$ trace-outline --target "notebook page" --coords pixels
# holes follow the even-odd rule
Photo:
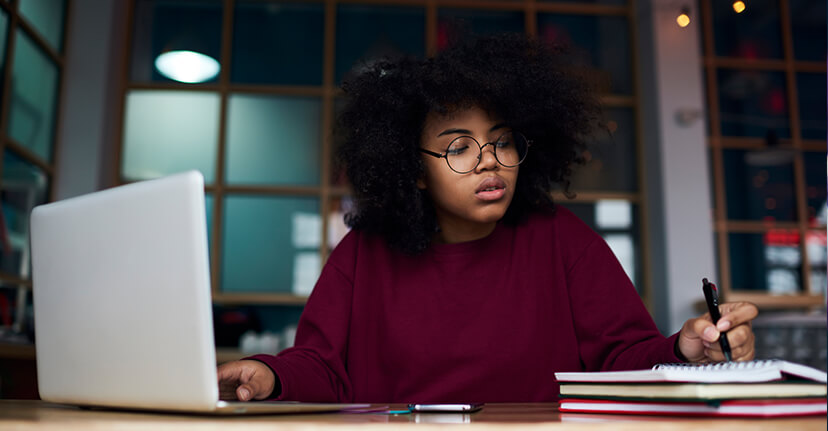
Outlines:
[[[653,367],[653,370],[664,370],[670,372],[692,372],[715,373],[719,372],[750,373],[756,372],[757,374],[761,370],[777,370],[782,373],[797,377],[824,383],[828,382],[828,373],[822,371],[808,366],[787,361],[775,359],[759,360],[737,362],[725,362],[706,364],[659,364]]]
[[[648,370],[617,371],[605,372],[565,372],[555,373],[557,380],[562,383],[569,382],[688,382],[711,383],[748,382],[767,382],[784,379],[783,372],[811,380],[824,383],[826,379],[826,373],[811,367],[778,360],[761,360],[757,361],[732,362],[705,364],[660,364]]]

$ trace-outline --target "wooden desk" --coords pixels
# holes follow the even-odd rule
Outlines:
[[[558,414],[555,404],[487,404],[481,412],[466,415],[426,414],[393,415],[379,414],[348,414],[282,415],[238,417],[211,417],[175,414],[141,413],[82,409],[45,403],[41,401],[0,400],[0,430],[58,430],[119,429],[160,431],[189,429],[200,430],[230,430],[234,431],[288,429],[308,431],[322,429],[372,431],[397,430],[402,426],[420,426],[431,429],[453,423],[463,423],[462,430],[527,430],[538,431],[552,429],[643,431],[652,430],[723,430],[730,431],[746,429],[755,430],[826,430],[826,417],[808,417],[788,419],[700,419],[645,416],[631,416]]]

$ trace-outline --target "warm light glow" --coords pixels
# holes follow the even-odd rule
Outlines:
[[[677,22],[679,26],[683,28],[686,27],[690,24],[690,18],[687,12],[683,11],[676,19],[676,23]]]
[[[197,52],[184,50],[165,52],[158,56],[155,62],[155,67],[161,74],[170,79],[181,82],[188,83],[198,83],[207,81],[215,77],[219,72],[220,67],[218,61],[206,55]]]
[[[735,12],[738,13],[742,13],[746,8],[744,1],[738,0],[733,2],[732,6]]]

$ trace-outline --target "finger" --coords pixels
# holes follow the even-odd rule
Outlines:
[[[721,313],[722,315],[718,322],[717,326],[720,331],[725,331],[732,327],[733,327],[743,324],[749,324],[758,314],[758,309],[754,304],[746,302],[736,302],[734,303],[725,303],[720,306]]]
[[[754,335],[750,327],[744,324],[731,329],[725,333],[730,345],[734,348],[748,344],[752,344],[754,339]]]
[[[733,349],[732,352],[731,357],[733,361],[741,361],[752,360],[755,356],[755,350],[751,348],[752,349],[745,348]]]
[[[233,361],[219,365],[217,369],[217,377],[219,382],[235,380],[239,379],[241,372],[242,368],[237,361]]]
[[[704,342],[712,343],[719,339],[720,332],[710,320],[703,318],[693,319],[691,326],[691,332],[693,333]]]
[[[244,401],[249,401],[254,399],[259,400],[265,399],[272,392],[272,388],[267,389],[261,376],[258,378],[252,378],[250,381],[240,385],[236,390],[236,395],[239,400]]]
[[[261,400],[266,398],[271,395],[274,389],[275,380],[275,376],[272,371],[269,369],[260,370],[257,374],[256,378],[252,379],[248,385],[251,387],[251,397],[257,400]]]
[[[238,400],[243,401],[248,401],[252,399],[255,393],[252,388],[250,384],[242,384],[236,389],[235,394]]]
[[[705,357],[709,359],[710,362],[722,362],[726,360],[723,354],[720,349],[716,349],[712,346],[709,348],[705,348],[704,353]]]
[[[729,341],[731,347],[732,357],[736,360],[741,360],[741,358],[753,357],[755,353],[755,336],[746,325],[741,325],[725,334]]]
[[[227,400],[233,400],[238,399],[237,393],[237,389],[242,382],[245,368],[239,361],[234,361],[219,365],[217,369],[217,376],[220,399]]]
[[[734,360],[739,361],[750,361],[754,359],[755,359],[755,350],[751,349],[751,350],[740,356],[734,359]]]
[[[237,400],[238,398],[236,391],[236,385],[231,387],[219,387],[219,398],[222,400]]]
[[[755,356],[754,337],[753,333],[745,328],[744,324],[738,328],[746,330],[742,331],[736,331],[733,335],[732,332],[724,333],[720,336],[727,338],[730,346],[731,360],[738,361],[752,360]],[[719,341],[711,342],[703,341],[705,348],[704,355],[712,361],[722,361],[726,359],[724,355]]]
[[[267,398],[273,392],[275,381],[275,375],[266,365],[260,362],[247,360],[248,361],[240,361],[243,365],[238,383],[238,387],[235,392],[238,399],[245,401],[255,399],[259,400]]]

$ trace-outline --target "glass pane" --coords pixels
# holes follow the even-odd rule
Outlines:
[[[227,144],[227,182],[235,184],[274,184],[319,185],[321,153],[321,101],[315,98],[244,95],[232,95],[228,101]]]
[[[0,184],[0,272],[26,279],[30,279],[29,222],[29,216],[34,206],[46,203],[48,196],[49,181],[47,176],[41,169],[6,150],[3,155],[2,172],[2,180]]]
[[[284,198],[249,196],[228,196],[225,202],[224,232],[221,287],[224,292],[278,292],[305,295],[309,294],[318,277],[321,263],[319,255],[321,228],[318,199],[299,197]]]
[[[65,0],[20,0],[19,9],[21,13],[25,18],[56,51],[62,51],[63,30],[65,6]]]
[[[828,250],[826,250],[826,231],[824,230],[812,230],[807,233],[806,244],[810,269],[809,286],[809,293],[819,295],[826,295],[826,285],[828,281],[826,277],[826,268],[828,268]]]
[[[201,170],[207,184],[214,182],[217,152],[219,113],[219,94],[204,92],[145,90],[132,90],[127,95],[125,111],[122,163],[122,177],[129,181],[148,179],[191,169]]]
[[[810,226],[826,226],[826,181],[828,177],[826,170],[826,152],[802,152],[805,168],[806,194],[808,213],[807,218]]]
[[[5,73],[6,59],[6,42],[8,30],[8,16],[6,12],[2,9],[0,9],[0,77]],[[4,90],[0,87],[0,96],[1,98]]]
[[[298,322],[304,307],[300,305],[273,305],[261,304],[219,305],[213,304],[213,310],[216,345],[222,347],[230,347],[238,349],[243,355],[262,353],[276,354],[280,351],[293,346]]]
[[[781,27],[778,0],[752,0],[747,2],[747,8],[741,13],[734,13],[731,1],[712,1],[713,27],[715,43],[715,51],[717,56],[746,58],[751,59],[783,58],[781,36],[780,31]]]
[[[5,52],[6,45],[6,41],[8,30],[8,14],[2,9],[0,9],[0,65],[5,66],[5,60],[6,50]]]
[[[438,12],[437,35],[437,49],[442,50],[458,37],[473,35],[488,35],[506,32],[523,33],[525,26],[525,20],[523,11],[505,11],[462,9],[445,9],[441,8]]]
[[[345,186],[349,184],[344,165],[340,166],[337,156],[340,140],[341,138],[336,133],[331,141],[331,164],[330,181],[332,185],[339,186]],[[333,117],[336,119],[345,107],[345,99],[339,97],[335,97],[333,103]]]
[[[571,48],[574,61],[580,75],[585,76],[602,93],[632,94],[631,56],[629,38],[629,27],[626,17],[579,15],[564,15],[541,13],[538,17],[538,34],[541,39],[552,44],[562,45]]]
[[[15,43],[15,55],[13,68],[11,101],[9,115],[9,133],[11,137],[49,163],[52,158],[58,90],[59,76],[58,68],[34,43],[31,39],[22,32],[18,31]]]
[[[745,233],[729,233],[730,263],[732,290],[745,290],[764,291],[776,294],[795,293],[800,292],[801,280],[801,263],[800,236],[797,230],[772,230],[763,234]]]
[[[205,200],[206,220],[208,240],[208,249],[212,249],[212,238],[213,220],[214,198],[213,193],[205,193]],[[212,250],[210,250],[210,251],[212,255]]]
[[[794,59],[797,60],[825,62],[827,46],[826,42],[826,17],[828,13],[825,1],[803,0],[789,0],[791,27],[794,49]]]
[[[131,80],[140,82],[155,81],[170,81],[171,79],[160,72],[155,66],[160,54],[171,51],[192,51],[206,56],[215,61],[220,61],[221,47],[222,12],[222,0],[203,0],[199,1],[175,0],[136,0],[134,12],[134,30],[132,46]],[[216,82],[218,78],[218,70],[212,69],[212,73],[198,79],[194,82]],[[195,68],[210,67],[197,64],[185,66]]]
[[[302,306],[289,305],[285,306],[260,306],[252,307],[260,318],[263,331],[271,332],[279,337],[279,351],[293,346],[297,324],[301,316],[303,310]]]
[[[828,116],[826,112],[826,95],[828,92],[828,86],[826,86],[826,75],[815,73],[797,73],[796,77],[802,138],[807,139],[826,140],[826,119]]]
[[[634,113],[633,109],[618,108],[606,110],[608,120],[606,124],[607,130],[600,130],[583,156],[588,160],[585,165],[576,167],[572,183],[572,190],[576,192],[581,191],[634,191],[638,190],[637,181],[637,158]]]
[[[784,72],[767,72],[743,70],[721,69],[717,71],[719,90],[720,116],[722,135],[727,136],[758,137],[774,136],[780,138],[790,138],[790,128],[787,103],[787,95]]]
[[[641,250],[638,242],[640,237],[638,207],[630,202],[622,200],[600,200],[594,203],[574,203],[562,200],[557,203],[570,210],[604,238],[635,285],[641,278]]]
[[[766,150],[723,150],[725,188],[727,203],[727,219],[734,220],[797,221],[794,181],[793,152],[785,149],[768,149]]]
[[[234,14],[234,29],[231,80],[238,83],[296,85],[321,85],[323,68],[324,16],[323,4],[273,2],[251,1],[237,1]]]
[[[405,7],[383,7],[359,5],[339,5],[337,11],[336,36],[336,81],[341,82],[346,73],[360,61],[369,62],[373,59],[384,57],[395,57],[403,55],[425,56],[425,16],[423,8]]]

